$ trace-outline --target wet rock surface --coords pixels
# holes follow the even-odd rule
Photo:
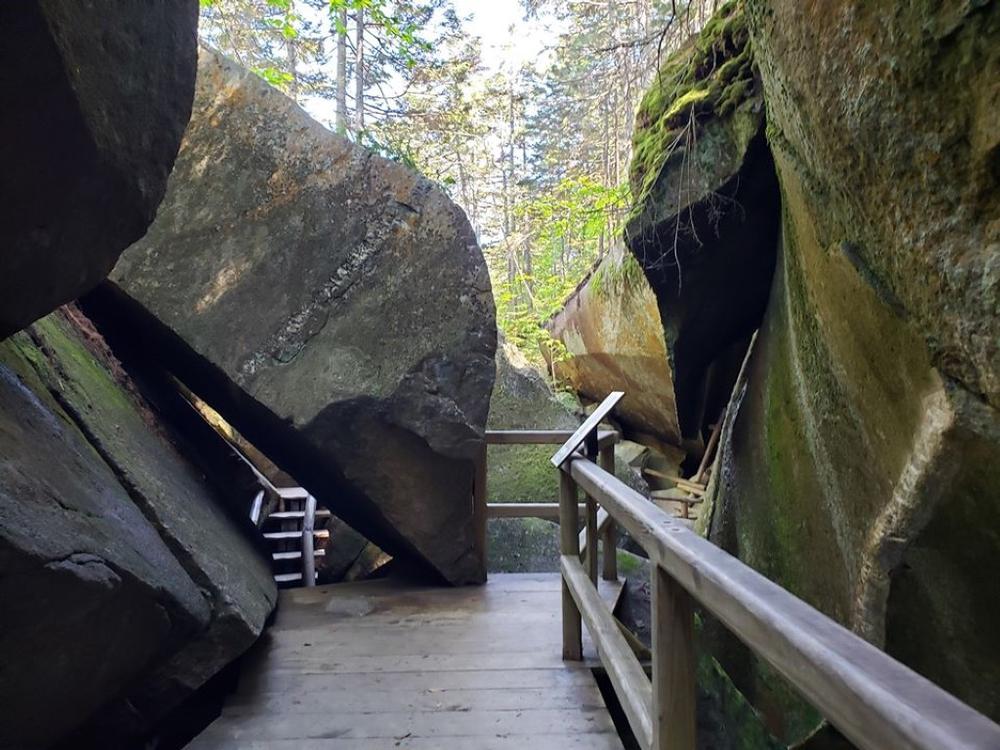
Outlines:
[[[81,3],[53,0],[24,0],[0,5],[0,88],[5,104],[0,110],[0,162],[5,176],[0,186],[0,244],[4,247],[0,268],[0,339],[89,290],[106,276],[122,251],[141,236],[154,217],[190,113],[195,80],[197,12],[196,0],[168,0],[151,4],[142,0],[122,0]]]
[[[495,320],[487,269],[464,214],[429,182],[330,133],[260,79],[214,53],[202,49],[194,113],[159,216],[144,239],[126,252],[111,277],[115,285],[94,296],[89,309],[113,335],[148,341],[164,355],[169,367],[246,437],[298,479],[329,509],[389,553],[429,568],[453,584],[481,580],[484,572],[474,551],[471,524],[473,460],[481,446],[494,374]]]

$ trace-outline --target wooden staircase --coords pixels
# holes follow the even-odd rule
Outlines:
[[[252,517],[259,527],[271,553],[274,578],[279,587],[286,588],[302,586],[314,586],[316,581],[316,559],[325,556],[325,548],[316,544],[316,540],[327,541],[330,533],[325,527],[331,516],[330,510],[316,508],[316,499],[301,487],[273,488],[277,503],[266,505],[253,503],[258,517]],[[269,507],[276,508],[268,512]]]

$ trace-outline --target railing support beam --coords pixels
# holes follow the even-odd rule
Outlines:
[[[484,442],[475,466],[473,488],[473,506],[472,519],[475,548],[480,560],[484,574],[487,568],[487,521],[488,517],[487,498],[487,444]]]
[[[306,588],[315,586],[315,568],[314,529],[316,510],[316,498],[310,494],[305,498],[302,537],[302,566],[303,584]]]
[[[560,542],[561,554],[570,556],[579,560],[580,548],[578,533],[579,519],[576,484],[566,471],[559,471],[560,483]],[[582,621],[580,612],[564,577],[561,584],[562,596],[563,659],[569,661],[582,661]]]
[[[652,578],[653,729],[653,750],[694,750],[696,739],[696,656],[695,652],[693,607],[690,595],[658,565],[653,565]]]
[[[602,542],[603,553],[602,578],[609,581],[614,581],[618,579],[617,560],[617,547],[618,537],[617,526],[613,518],[610,518],[604,530]],[[598,465],[612,476],[615,472],[615,464],[614,443],[601,447],[598,460]]]

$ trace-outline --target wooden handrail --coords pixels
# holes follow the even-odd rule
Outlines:
[[[539,444],[561,445],[573,435],[573,430],[515,430],[486,430],[485,435],[486,443],[492,445],[516,445]],[[621,438],[615,430],[598,430],[598,446],[602,447],[616,443]]]
[[[561,445],[575,433],[571,430],[485,430],[485,440],[475,466],[472,499],[472,520],[474,544],[485,570],[487,564],[486,555],[487,522],[489,518],[542,518],[557,520],[559,515],[558,504],[552,503],[487,503],[487,445]],[[598,447],[605,461],[609,455],[613,469],[614,446],[620,439],[620,434],[614,430],[597,430]],[[617,578],[617,557],[611,554],[611,561],[605,556],[603,576],[609,581]],[[604,522],[598,525],[606,541],[617,539],[613,523]]]
[[[983,750],[1000,747],[999,726],[686,527],[593,462],[577,454],[561,470],[562,523],[575,524],[577,487],[599,504],[645,549],[653,566],[653,672],[652,703],[647,706],[652,729],[647,748],[694,749],[694,649],[692,598],[716,616],[730,631],[774,667],[853,743],[864,749],[909,748],[924,750]],[[579,570],[567,563],[564,567],[564,658],[579,658],[575,628],[590,596],[573,592],[580,584]],[[590,629],[602,657],[626,658],[605,635],[606,628]],[[638,737],[646,739],[645,720],[627,713]],[[572,557],[577,546],[563,544],[563,554]]]

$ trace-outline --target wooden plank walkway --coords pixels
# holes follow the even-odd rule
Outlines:
[[[482,587],[436,588],[391,579],[281,591],[278,617],[244,667],[238,692],[228,700],[221,716],[188,746],[196,750],[320,750],[355,750],[377,748],[508,750],[521,749],[621,750],[622,746],[589,667],[561,661],[560,579],[558,574],[496,574]],[[604,597],[616,597],[621,585],[602,583]]]

